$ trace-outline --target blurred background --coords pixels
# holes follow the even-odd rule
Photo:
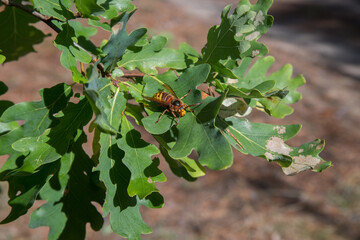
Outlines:
[[[142,209],[143,218],[153,229],[153,234],[142,236],[146,240],[184,239],[188,240],[249,239],[360,239],[360,127],[360,4],[355,0],[275,0],[269,13],[275,17],[274,25],[260,41],[266,43],[270,53],[276,60],[270,71],[275,71],[288,62],[294,66],[294,76],[303,74],[308,83],[299,89],[304,99],[292,106],[296,112],[284,119],[271,119],[261,112],[251,114],[250,121],[283,124],[301,123],[303,127],[298,136],[287,142],[293,146],[319,138],[326,140],[326,146],[321,156],[325,159],[333,162],[334,166],[321,173],[306,172],[292,177],[285,176],[277,165],[269,163],[262,159],[235,153],[234,165],[227,170],[216,172],[208,171],[205,176],[192,183],[175,177],[164,162],[160,166],[168,179],[167,183],[157,185],[165,200],[165,206],[161,209]],[[138,9],[129,22],[128,32],[142,26],[148,28],[150,36],[160,34],[169,37],[168,46],[175,47],[185,41],[199,51],[206,42],[207,31],[212,25],[219,24],[221,9],[228,4],[238,4],[233,0],[134,0]],[[37,90],[63,82],[71,82],[71,73],[59,64],[59,51],[52,45],[53,35],[35,47],[37,53],[28,54],[17,62],[10,62],[0,67],[0,80],[8,84],[9,92],[0,98],[16,102],[40,100]],[[12,224],[0,226],[0,240],[23,239],[47,239],[48,228],[28,229],[29,213]],[[122,239],[112,233],[107,222],[100,232],[89,231],[86,239]],[[0,184],[0,219],[4,218],[9,212],[6,182]],[[53,33],[45,24],[40,23],[36,26],[48,33]],[[97,43],[109,36],[105,34],[92,40]],[[0,157],[0,166],[6,158]],[[151,141],[151,137],[145,136],[146,140]]]

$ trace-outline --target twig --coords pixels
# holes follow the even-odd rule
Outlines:
[[[120,77],[123,78],[127,78],[140,77],[144,77],[144,74],[140,73],[126,73],[128,74],[124,74],[124,75]]]

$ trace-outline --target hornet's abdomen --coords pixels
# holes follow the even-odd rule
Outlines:
[[[171,101],[174,99],[173,96],[165,92],[161,91],[162,92],[158,92],[154,94],[153,98],[157,99],[159,102],[163,102],[164,103],[163,106],[165,107],[169,105],[170,105]]]

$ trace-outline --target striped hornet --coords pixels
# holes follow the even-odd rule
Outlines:
[[[166,84],[162,84],[170,93],[165,92],[164,89],[156,93],[155,93],[153,97],[150,97],[142,96],[146,99],[150,101],[159,103],[162,107],[166,108],[155,123],[155,124],[159,122],[163,115],[167,112],[171,112],[174,117],[178,119],[175,125],[176,126],[178,125],[180,118],[186,114],[186,109],[191,107],[194,106],[199,105],[202,103],[197,103],[190,105],[185,104],[181,100],[187,96],[190,93],[191,89],[183,96],[179,99],[177,96],[170,86]],[[192,111],[191,108],[190,111]]]

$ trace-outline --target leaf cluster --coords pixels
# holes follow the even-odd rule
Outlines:
[[[254,108],[271,116],[281,118],[291,114],[293,110],[289,105],[300,100],[302,95],[296,89],[305,83],[303,76],[292,77],[292,65],[286,65],[277,71],[269,73],[269,69],[274,62],[265,45],[257,41],[272,25],[273,19],[268,13],[272,0],[258,0],[256,4],[251,4],[249,0],[241,0],[232,12],[230,4],[222,11],[220,24],[210,28],[205,45],[200,54],[185,42],[176,49],[165,48],[167,40],[164,36],[148,37],[146,28],[140,28],[128,33],[127,24],[136,9],[130,0],[33,0],[25,5],[14,1],[1,1],[6,5],[0,15],[1,34],[6,37],[0,39],[0,63],[12,61],[34,50],[33,45],[41,42],[46,36],[32,24],[42,20],[57,33],[54,44],[61,52],[60,63],[72,72],[73,84],[60,84],[39,91],[42,100],[35,102],[25,102],[14,104],[8,101],[0,101],[0,154],[10,156],[0,170],[0,180],[8,182],[11,213],[0,223],[4,224],[15,220],[26,213],[36,200],[45,200],[44,204],[31,214],[30,227],[49,226],[49,239],[85,239],[87,222],[96,231],[103,227],[105,217],[110,216],[110,224],[113,232],[130,239],[140,239],[141,234],[151,233],[151,229],[142,219],[139,209],[141,205],[151,208],[161,208],[165,202],[154,183],[167,181],[164,173],[158,168],[161,161],[166,161],[174,174],[189,181],[193,181],[206,174],[206,169],[221,170],[230,167],[233,162],[233,151],[238,151],[278,163],[285,174],[292,175],[308,169],[320,172],[331,165],[319,156],[324,146],[324,141],[318,139],[297,147],[290,147],[284,142],[296,135],[300,129],[300,125],[274,125],[250,122],[247,118]],[[162,115],[163,110],[170,108],[166,103],[159,104],[147,100],[163,89],[175,99],[185,96],[181,101],[186,105],[195,105],[178,121],[170,111]],[[96,35],[99,28],[111,32],[111,36],[99,46],[92,44],[90,37]],[[83,146],[88,140],[88,135],[92,135],[92,153],[85,152]],[[154,142],[147,142],[141,137],[144,130],[153,136]],[[84,87],[82,93],[73,94],[74,84],[80,84]],[[8,88],[1,81],[0,94],[4,94]],[[96,205],[102,206],[101,214]]]

